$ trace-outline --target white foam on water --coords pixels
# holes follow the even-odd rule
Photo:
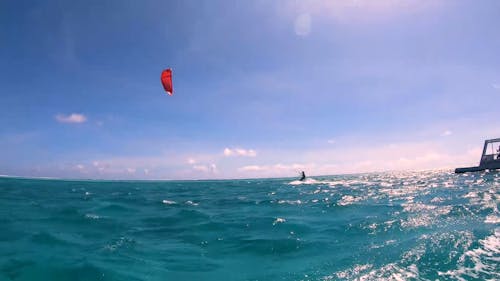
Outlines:
[[[170,205],[177,204],[177,202],[169,200],[162,200],[162,203],[165,204]]]
[[[373,269],[360,275],[350,275],[344,274],[337,277],[347,280],[428,280],[420,276],[420,271],[417,265],[424,256],[434,249],[442,247],[443,242],[446,244],[453,240],[455,249],[465,249],[469,247],[474,239],[471,232],[458,232],[453,234],[443,233],[436,235],[432,235],[424,234],[418,239],[419,243],[414,247],[404,253],[401,257],[401,261],[387,264],[379,268]],[[381,248],[385,245],[394,244],[396,240],[388,240],[383,244],[372,248]],[[458,255],[458,251],[452,251],[450,254],[450,259],[452,259]]]
[[[278,204],[284,204],[295,205],[299,205],[303,203],[306,203],[300,200],[280,200],[279,199]]]
[[[396,243],[397,241],[393,239],[389,240],[388,239],[385,243],[385,245],[388,245]]]
[[[369,225],[368,228],[374,230],[377,228],[378,224],[377,223],[373,223]]]
[[[401,226],[405,228],[411,228],[429,226],[436,222],[440,221],[439,217],[448,215],[452,211],[452,206],[444,206],[440,207],[429,205],[422,204],[415,207],[409,208],[409,210],[413,215],[405,219],[400,219]]]
[[[330,181],[326,183],[332,188],[338,186],[350,186],[350,182],[348,181]]]
[[[409,213],[410,215],[408,218],[400,220],[402,227],[409,228],[419,227],[424,226],[428,226],[439,220],[439,217],[447,215],[451,212],[452,206],[447,205],[445,206],[439,206],[435,205],[425,204],[421,202],[413,202],[414,198],[408,198],[408,201],[400,205],[403,207],[403,211]]]
[[[318,180],[311,178],[305,178],[307,179],[303,181],[295,180],[287,184],[294,185],[309,185],[316,184],[327,185],[332,188],[335,187],[340,186],[344,186],[346,187],[358,185],[361,186],[365,186],[363,187],[374,185],[374,183],[370,181],[354,180]]]
[[[293,181],[288,183],[290,185],[306,185],[322,183],[324,182],[320,181],[310,178],[306,178],[304,181],[296,180]]]
[[[338,272],[333,275],[328,276],[323,278],[323,280],[335,280],[339,279],[350,280],[364,280],[362,281],[380,280],[397,281],[414,280],[419,278],[419,272],[418,268],[414,263],[406,267],[402,267],[394,263],[390,263],[380,268],[373,269],[373,265],[369,264],[365,265],[357,265],[350,269],[343,271]]]
[[[278,218],[280,217],[276,218],[276,219],[273,223],[273,225],[276,225],[277,224],[286,222],[286,219],[282,218]]]
[[[425,215],[420,215],[408,218],[404,220],[402,218],[400,221],[400,225],[404,228],[412,228],[428,226],[432,223],[433,219],[431,216],[424,214]]]
[[[419,241],[418,245],[403,255],[403,259],[409,261],[415,262],[421,259],[423,255],[431,253],[436,249],[439,249],[445,247],[449,247],[452,242],[452,250],[448,252],[448,260],[454,260],[458,258],[460,254],[466,251],[471,246],[474,241],[474,234],[470,231],[457,231],[452,233],[447,232],[434,234],[425,234],[421,236],[418,240]]]
[[[349,195],[345,195],[339,200],[338,205],[343,206],[350,205],[354,203],[362,200],[364,198],[360,197],[356,197]]]
[[[469,205],[478,206],[481,210],[485,210],[489,209],[493,210],[494,213],[499,213],[498,206],[499,196],[496,192],[496,190],[486,190],[488,191],[475,192],[477,191],[472,191],[461,197],[469,199]]]
[[[386,221],[382,224],[384,224],[384,231],[387,231],[394,226],[392,225],[398,220],[388,220],[390,221]]]
[[[189,200],[185,202],[185,204],[194,206],[198,206],[199,204],[200,203],[196,203],[190,200]]]
[[[385,187],[391,187],[394,185],[392,183],[386,182],[382,182],[381,181],[380,186]]]
[[[471,278],[485,280],[500,280],[500,272],[498,267],[500,263],[500,228],[496,228],[493,234],[479,241],[480,247],[466,251],[459,259],[458,264],[458,268],[453,270],[449,270],[445,272],[437,272],[441,276],[448,276],[457,280],[470,280]]]
[[[440,203],[445,201],[445,199],[441,197],[436,197],[432,199],[431,202],[432,203]]]
[[[481,203],[482,205],[482,209],[491,209],[496,213],[498,213],[498,203],[499,199],[495,191],[493,190],[488,190],[490,191],[484,193],[483,196]]]
[[[323,280],[334,280],[338,278],[351,280],[352,278],[360,275],[360,273],[368,270],[372,268],[373,266],[372,264],[368,264],[358,265],[360,264],[356,265],[352,268],[342,271],[336,272],[334,277],[333,275],[332,275],[324,277]]]
[[[465,195],[461,197],[465,198],[477,198],[478,196],[477,192],[473,191],[470,192]]]
[[[495,224],[499,224],[500,222],[500,217],[495,215],[488,215],[485,220],[484,222],[486,223]]]
[[[92,219],[100,219],[101,217],[95,214],[85,214],[85,218]]]
[[[401,204],[403,206],[403,210],[406,212],[418,212],[435,210],[438,207],[433,205],[428,205],[421,203],[411,203],[410,202]]]

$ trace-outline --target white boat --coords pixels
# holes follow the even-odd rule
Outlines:
[[[479,165],[479,166],[472,167],[456,168],[455,173],[475,172],[479,171],[500,169],[500,138],[486,140],[484,146],[483,151]]]

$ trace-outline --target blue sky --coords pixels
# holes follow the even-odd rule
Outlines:
[[[0,174],[40,177],[125,179],[186,179],[296,176],[301,169],[313,175],[393,170],[434,169],[476,164],[485,138],[500,137],[500,1],[358,1],[1,1],[0,11]],[[164,93],[159,80],[161,71],[169,66],[173,69],[175,96],[169,97]]]

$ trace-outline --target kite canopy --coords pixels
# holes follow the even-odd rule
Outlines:
[[[165,70],[164,70],[161,75],[161,81],[164,89],[169,95],[173,95],[172,73],[172,70],[169,68]]]

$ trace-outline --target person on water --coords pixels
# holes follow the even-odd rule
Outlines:
[[[301,178],[298,180],[303,181],[307,178],[306,177],[305,172],[303,171],[301,171]]]

